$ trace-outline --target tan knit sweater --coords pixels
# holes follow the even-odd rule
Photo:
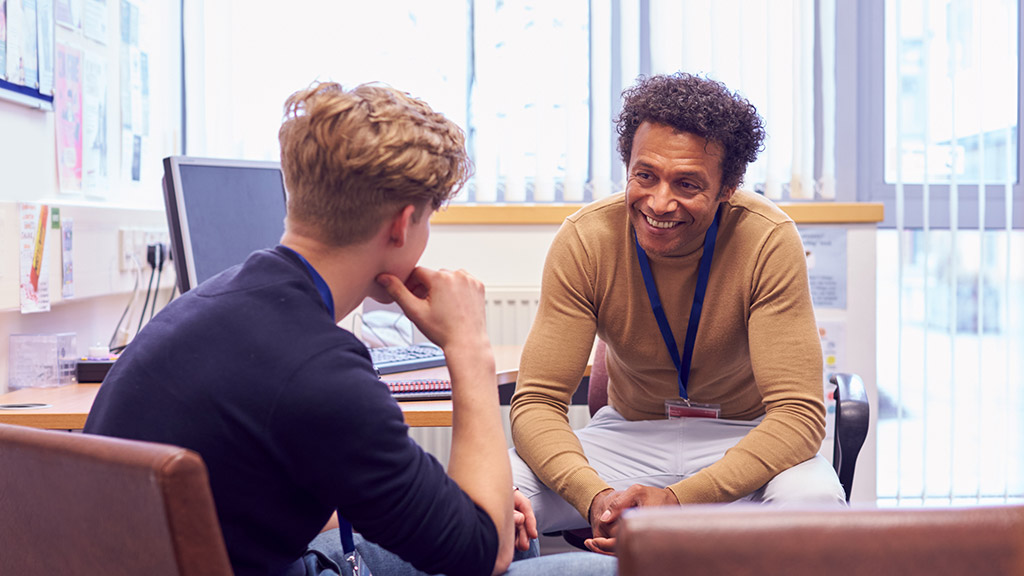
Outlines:
[[[692,401],[722,405],[722,418],[744,420],[767,416],[717,463],[669,487],[682,504],[733,501],[758,489],[778,473],[815,455],[825,434],[821,350],[810,296],[803,247],[793,221],[771,202],[753,193],[737,191],[724,207],[687,388]],[[522,356],[517,389],[512,402],[512,433],[516,449],[541,480],[571,503],[586,518],[593,497],[608,486],[589,465],[566,417],[570,397],[580,382],[596,334],[608,344],[609,403],[628,420],[664,418],[664,399],[678,397],[677,375],[654,318],[640,271],[622,193],[586,206],[563,223],[551,247],[544,268],[541,302]],[[683,344],[704,241],[700,237],[679,257],[650,257],[653,275],[677,343]]]

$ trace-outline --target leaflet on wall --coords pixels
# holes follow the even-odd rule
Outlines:
[[[54,85],[54,52],[55,42],[54,37],[53,0],[38,0],[37,9],[38,67],[38,91],[45,95],[53,95]]]
[[[37,10],[36,0],[22,0],[22,24],[23,28],[21,52],[19,67],[20,71],[20,84],[30,88],[38,89],[39,85],[38,55]]]
[[[835,386],[828,380],[831,374],[841,371],[846,362],[846,341],[845,324],[840,321],[818,321],[817,325],[823,354],[823,383],[825,395],[826,415],[826,438],[823,444],[827,458],[831,460],[835,413],[836,408],[834,398]]]
[[[12,84],[25,85],[24,58],[23,54],[25,39],[25,21],[21,1],[9,0],[6,3],[7,7],[6,18],[6,80]]]
[[[7,7],[6,9],[7,0],[0,0],[0,79],[4,79],[6,76],[6,60],[7,18]]]
[[[826,376],[842,371],[845,364],[846,344],[845,323],[840,321],[818,321],[817,324],[822,348],[824,372]]]
[[[847,264],[846,229],[842,227],[804,227],[799,229],[804,246],[813,303],[815,307],[845,309],[847,304]]]
[[[82,0],[56,0],[54,6],[55,23],[69,29],[76,30],[80,29],[82,25]]]
[[[21,203],[19,213],[20,304],[22,313],[46,312],[50,310],[49,277],[46,239],[49,221],[49,206],[26,203]]]
[[[121,138],[121,163],[122,171],[121,176],[123,180],[137,182],[141,180],[142,176],[142,156],[145,143],[143,137],[128,130],[123,130]]]
[[[142,161],[143,152],[148,145],[149,119],[149,76],[148,53],[139,47],[140,36],[139,31],[145,13],[135,4],[126,0],[121,0],[121,38],[120,81],[121,123],[122,131],[121,146],[123,179],[137,182],[142,179],[144,171]]]
[[[83,162],[82,187],[85,194],[90,197],[104,198],[108,189],[108,172],[107,93],[106,69],[105,62],[100,58],[86,54],[83,79]]]
[[[65,218],[60,223],[61,239],[62,261],[62,297],[66,299],[74,297],[73,252],[73,222],[71,218]]]
[[[108,10],[106,0],[85,0],[82,24],[83,32],[86,37],[105,45],[108,41],[107,34]]]
[[[55,96],[58,176],[61,192],[77,192],[82,190],[82,140],[83,134],[82,73],[83,63],[81,50],[58,44],[57,49],[57,71],[56,82],[57,92]]]

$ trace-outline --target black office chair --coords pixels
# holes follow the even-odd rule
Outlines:
[[[833,449],[833,466],[844,489],[847,502],[850,500],[856,461],[867,435],[869,425],[870,409],[863,381],[857,374],[847,373],[836,373],[831,375],[830,382],[837,387],[833,395],[836,403]],[[606,364],[606,344],[598,339],[596,346],[590,374],[587,395],[589,411],[592,417],[601,407],[607,405],[607,392],[608,376]],[[564,531],[560,533],[567,542],[579,548],[586,549],[582,541],[591,535],[587,529],[573,531]]]

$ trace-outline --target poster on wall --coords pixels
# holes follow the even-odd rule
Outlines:
[[[54,47],[53,0],[0,0],[0,99],[42,110],[52,110]]]
[[[70,218],[61,219],[60,225],[62,258],[61,262],[62,266],[62,297],[66,299],[74,297],[73,232],[73,220]]]
[[[844,321],[817,321],[817,323],[823,358],[823,383],[826,403],[826,436],[823,446],[831,447],[833,440],[833,432],[835,428],[836,407],[834,395],[835,387],[830,381],[831,374],[841,371],[846,364],[847,347]],[[831,457],[831,450],[827,450],[829,459]]]
[[[832,373],[841,372],[845,364],[846,346],[845,323],[838,321],[818,321],[817,324],[822,348],[824,372],[827,380]]]
[[[107,0],[85,0],[85,3],[82,20],[82,27],[84,35],[88,38],[104,45],[108,44],[108,32],[107,28],[108,16]]]
[[[82,187],[85,195],[95,198],[105,198],[108,187],[108,139],[107,134],[108,118],[106,69],[105,62],[100,58],[86,54],[83,81],[83,176]]]
[[[798,228],[805,250],[812,300],[815,308],[824,308],[845,309],[847,304],[847,265],[846,228],[838,226],[815,226]]]
[[[6,57],[7,19],[7,0],[0,0],[0,79],[6,78]]]
[[[56,24],[72,30],[79,30],[82,26],[82,0],[55,0],[54,9],[54,17]]]
[[[19,209],[19,218],[20,304],[22,313],[48,312],[50,308],[49,279],[47,249],[47,231],[49,227],[49,206],[27,203],[21,203]]]
[[[7,82],[18,85],[25,85],[25,73],[23,65],[24,59],[22,53],[24,45],[25,27],[21,0],[6,0],[6,64],[5,73]]]
[[[83,136],[82,105],[82,51],[59,43],[57,49],[56,89],[55,100],[58,178],[61,192],[78,192],[82,190],[82,140]]]
[[[53,0],[37,0],[37,29],[38,49],[37,53],[38,59],[38,91],[45,95],[53,95],[54,85],[54,50],[55,44],[54,37]]]
[[[126,0],[121,0],[121,32],[120,91],[122,136],[121,141],[122,152],[121,161],[123,179],[138,182],[143,178],[142,155],[148,144],[149,118],[149,77],[148,54],[139,48],[139,31],[144,12],[135,4]]]
[[[21,25],[22,29],[21,40],[21,52],[17,63],[18,71],[18,83],[29,88],[38,89],[39,84],[38,67],[38,58],[37,7],[36,0],[22,0],[21,11]]]

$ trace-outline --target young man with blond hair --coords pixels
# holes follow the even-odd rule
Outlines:
[[[184,294],[153,319],[130,345],[106,379],[85,427],[87,432],[175,444],[198,451],[206,463],[228,552],[236,574],[348,574],[360,557],[376,576],[413,573],[498,574],[508,570],[516,547],[524,550],[537,532],[526,498],[514,496],[494,377],[494,361],[485,326],[482,284],[464,271],[432,270],[416,266],[428,240],[430,215],[455,195],[471,173],[462,130],[424,103],[386,86],[364,85],[348,91],[336,84],[323,82],[289,96],[280,133],[282,167],[289,196],[285,232],[278,247],[253,253],[247,260]],[[409,438],[401,410],[376,375],[365,345],[335,324],[368,297],[398,304],[426,336],[445,350],[453,391],[453,437],[448,472]],[[540,558],[515,563],[518,574],[559,567]],[[340,527],[321,532],[336,511]]]

